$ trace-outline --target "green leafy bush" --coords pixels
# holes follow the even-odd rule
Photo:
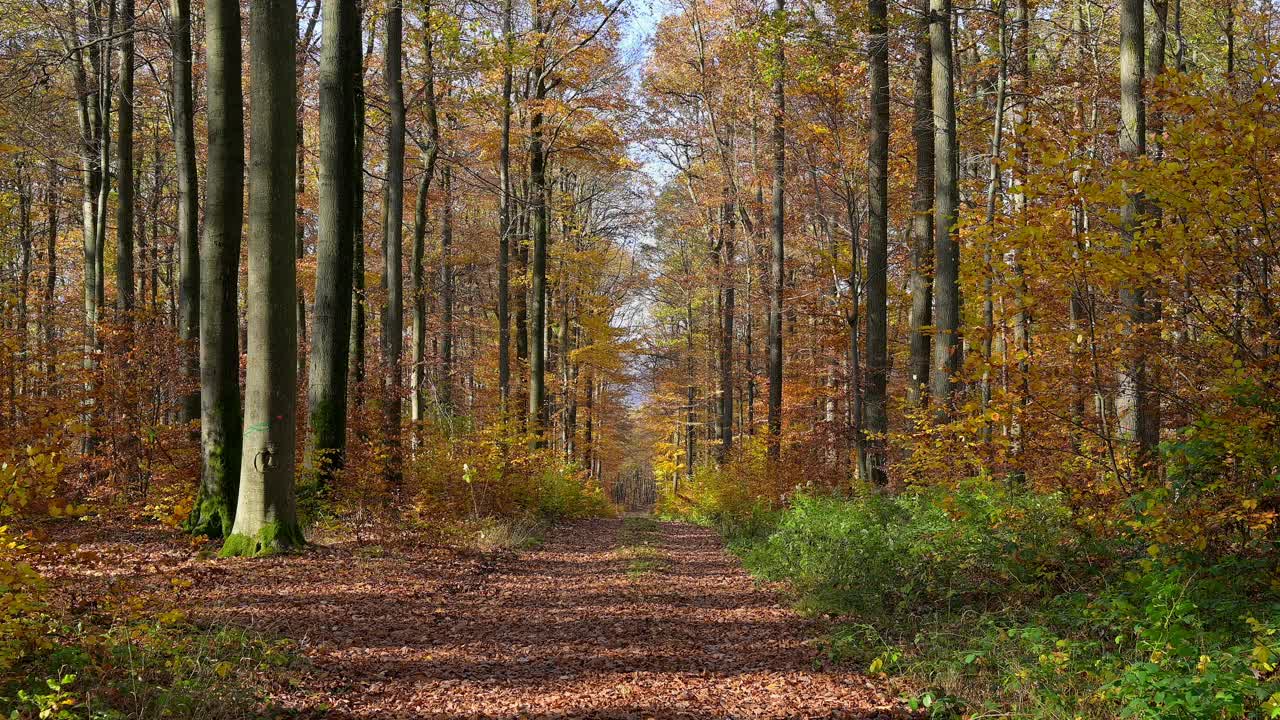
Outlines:
[[[1183,720],[1280,718],[1280,577],[1264,557],[1208,555],[1193,548],[1151,543],[1146,501],[1137,504],[1128,532],[1097,540],[1078,529],[1062,497],[978,479],[951,489],[913,490],[897,496],[870,493],[850,498],[796,495],[769,533],[736,541],[748,568],[765,577],[790,583],[803,607],[840,617],[821,645],[829,662],[855,662],[872,672],[896,677],[912,705],[935,717],[996,716],[1017,718]]]
[[[581,478],[576,468],[570,466],[545,470],[539,478],[536,490],[536,515],[548,521],[555,521],[588,517],[609,516],[614,513],[613,507],[598,484]]]
[[[1081,543],[1069,530],[1069,514],[1057,496],[1004,489],[992,483],[972,483],[954,492],[926,491],[894,497],[874,494],[855,499],[797,496],[772,533],[747,551],[747,563],[765,576],[791,581],[815,609],[836,612],[881,613],[943,608],[962,602],[971,606],[1018,593],[1035,592],[1051,579]]]
[[[232,627],[201,628],[188,623],[180,612],[170,611],[151,619],[120,623],[101,630],[79,625],[55,628],[60,639],[50,650],[24,662],[21,673],[7,686],[0,684],[0,715],[17,718],[91,718],[98,720],[171,717],[210,720],[270,716],[266,692],[295,662],[289,643],[266,639]]]

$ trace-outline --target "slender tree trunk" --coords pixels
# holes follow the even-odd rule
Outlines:
[[[989,171],[985,221],[988,227],[993,226],[998,200],[1001,193],[1002,166],[1001,161],[1007,93],[1008,55],[1006,40],[1006,9],[1005,0],[996,0],[998,41],[997,46],[999,67],[998,71],[993,126],[990,147]],[[994,325],[994,298],[993,287],[994,263],[992,246],[989,240],[984,250],[983,309],[983,324],[982,347],[983,371],[981,383],[980,400],[983,411],[988,411],[992,397],[992,380]],[[990,445],[992,438],[992,424],[988,419],[983,426],[983,441]]]
[[[545,172],[546,157],[543,142],[543,114],[540,106],[535,106],[530,115],[529,153],[530,157],[530,196],[529,201],[532,217],[532,237],[529,365],[530,369],[528,421],[535,438],[534,443],[537,447],[545,446],[548,415],[545,386],[546,336],[546,270],[548,230],[547,225],[547,194]],[[541,101],[546,93],[542,69],[538,67],[534,100]],[[535,26],[541,27],[540,14]]]
[[[1024,126],[1029,125],[1030,51],[1030,37],[1029,26],[1031,15],[1027,0],[1016,0],[1011,36],[1012,53],[1007,63],[1008,86],[1012,96],[1011,115],[1011,137],[1014,160],[1013,175],[1012,211],[1019,226],[1026,222],[1027,198],[1022,186],[1027,182],[1029,161]],[[1026,408],[1030,402],[1031,308],[1021,246],[1015,244],[1010,253],[1010,263],[1014,279],[1017,305],[1014,315],[1014,339],[1017,372],[1016,377],[1017,395],[1020,411],[1012,414],[1010,421],[1011,453],[1017,463],[1026,446]],[[1025,474],[1020,461],[1011,474],[1016,479],[1023,478]]]
[[[697,380],[694,351],[694,315],[691,302],[686,300],[686,372],[687,376],[685,432],[686,462],[685,472],[686,476],[692,478],[695,466],[696,429],[697,425],[696,416],[696,384]]]
[[[97,262],[98,248],[102,241],[98,235],[97,206],[102,173],[98,145],[101,141],[101,105],[95,100],[101,54],[96,43],[88,47],[88,68],[84,51],[75,39],[68,44],[73,60],[77,100],[77,118],[80,132],[82,213],[84,336],[83,367],[90,372],[96,367],[97,328],[99,312]],[[90,2],[88,32],[95,36],[101,32],[95,3]],[[88,407],[88,420],[92,423],[92,408]],[[92,445],[91,430],[85,445]],[[95,73],[91,79],[89,70]]]
[[[731,185],[727,184],[725,189],[726,197],[722,206],[721,228],[723,235],[721,242],[721,263],[723,295],[719,361],[719,408],[720,454],[722,461],[728,458],[732,448],[733,437],[734,377],[733,373],[735,332],[734,327],[736,298],[735,287],[736,254],[735,243],[736,229],[734,217],[735,205]]]
[[[363,385],[365,374],[366,297],[365,291],[364,174],[365,103],[364,70],[372,54],[375,34],[371,30],[363,58],[355,61],[354,97],[354,160],[356,164],[352,177],[353,207],[352,215],[353,251],[353,295],[351,309],[351,330],[349,367],[351,374],[351,384],[355,391],[353,405],[359,407],[363,405]]]
[[[201,422],[202,470],[200,490],[189,525],[193,532],[220,538],[230,533],[236,511],[242,448],[239,377],[238,281],[243,215],[244,158],[240,4],[235,0],[206,0],[207,104],[208,149],[206,191],[205,231],[200,251],[200,296],[199,359],[201,383]]]
[[[782,324],[784,276],[785,184],[785,93],[784,86],[785,64],[785,29],[780,27],[773,51],[774,72],[773,93],[773,179],[772,210],[773,216],[769,297],[768,359],[769,386],[768,405],[769,454],[775,460],[779,457],[781,447],[783,380],[783,331]],[[785,0],[776,0],[775,13],[779,22],[786,22]]]
[[[60,178],[57,162],[51,159],[48,163],[48,178],[45,198],[47,214],[46,255],[46,272],[42,308],[42,320],[44,336],[45,380],[45,395],[56,395],[54,381],[57,376],[56,353],[54,348],[56,328],[54,313],[58,271],[58,260],[57,243],[59,232],[59,192]]]
[[[295,178],[295,258],[299,264],[304,260],[306,250],[303,202],[306,190],[306,166],[304,122],[305,105],[301,99],[301,90],[298,91],[298,104],[295,110],[296,163]],[[295,86],[302,89],[305,85],[306,67],[315,30],[322,6],[322,0],[308,0],[304,7],[310,3],[310,11],[305,28],[296,46]],[[305,289],[300,283],[296,289],[295,313],[299,339],[299,350],[297,357],[299,376],[306,372],[307,355],[305,351],[308,335]]]
[[[453,192],[452,165],[446,164],[442,172],[443,206],[440,238],[441,246],[440,272],[441,292],[441,330],[442,328],[440,393],[441,403],[446,413],[453,412],[454,336],[454,308],[455,300],[454,277],[452,265],[453,217]]]
[[[400,455],[403,334],[403,293],[402,259],[405,114],[401,77],[402,71],[402,0],[391,0],[387,13],[384,70],[388,95],[387,166],[384,194],[384,240],[385,250],[384,281],[387,293],[382,334],[385,367],[384,392],[384,424],[389,455],[386,470],[387,479],[394,486],[400,485],[402,459]]]
[[[177,192],[176,241],[179,255],[179,338],[182,344],[180,359],[184,381],[189,383],[191,390],[183,395],[180,419],[190,424],[200,417],[199,364],[198,342],[200,327],[200,271],[198,199],[199,195],[194,128],[190,0],[170,0],[170,40],[172,55],[172,130],[177,169]],[[157,263],[152,262],[152,301],[153,307],[158,277]],[[159,155],[157,150],[156,179],[159,179]],[[158,186],[152,189],[158,199],[160,191]]]
[[[932,322],[934,163],[934,142],[928,0],[919,0],[920,21],[915,33],[915,55],[913,101],[914,112],[912,133],[915,147],[915,183],[912,201],[909,289],[911,293],[909,373],[906,396],[908,408],[922,408],[928,405],[927,391],[930,372],[930,335],[928,329]]]
[[[319,206],[315,302],[309,373],[309,395],[310,456],[320,484],[326,484],[344,464],[346,443],[347,391],[351,312],[355,196],[350,179],[361,171],[355,156],[355,84],[359,61],[359,11],[352,0],[324,0],[320,69]]]
[[[296,294],[295,236],[295,195],[280,188],[293,188],[297,147],[295,51],[296,9],[293,0],[252,0],[250,12],[250,98],[253,110],[251,121],[247,302],[248,356],[245,398],[245,432],[237,507],[232,533],[222,550],[223,555],[261,555],[294,548],[304,543],[296,516],[294,482],[297,327],[292,313],[278,313]]]
[[[29,323],[29,301],[34,235],[32,215],[34,197],[33,182],[24,159],[18,164],[19,206],[19,240],[20,248],[18,290],[18,314],[16,326],[19,345],[16,357],[16,384],[25,396],[27,389],[27,369],[30,364]],[[22,410],[16,403],[12,406],[20,419]]]
[[[134,154],[133,150],[134,126],[134,25],[135,19],[134,0],[121,0],[121,35],[118,45],[119,60],[117,162],[117,232],[118,242],[116,260],[117,308],[124,320],[128,321],[128,314],[133,310],[135,297],[134,272],[134,231],[135,201]]]
[[[1121,300],[1128,313],[1130,344],[1120,378],[1118,405],[1119,424],[1122,435],[1133,440],[1141,473],[1154,459],[1159,427],[1158,410],[1150,381],[1146,355],[1151,350],[1147,345],[1150,320],[1145,288],[1141,282],[1133,282],[1132,286],[1121,289]],[[1120,116],[1119,141],[1121,154],[1132,163],[1146,154],[1146,135],[1144,85],[1144,0],[1122,0],[1120,8]],[[1127,203],[1122,210],[1122,224],[1126,252],[1134,253],[1141,239],[1137,236],[1142,219],[1144,201],[1140,192],[1129,190]]]
[[[930,32],[932,103],[934,119],[935,235],[934,319],[935,331],[930,394],[937,400],[939,417],[945,417],[953,407],[956,379],[963,363],[963,350],[960,335],[959,244],[956,226],[958,209],[957,158],[953,65],[952,18],[952,0],[930,0]]]
[[[440,138],[434,79],[434,41],[433,32],[424,32],[424,53],[426,58],[424,94],[428,129],[428,141],[424,151],[424,167],[419,183],[415,207],[415,219],[411,266],[413,300],[411,396],[411,418],[416,424],[425,418],[425,392],[427,313],[428,286],[424,278],[424,263],[427,226],[427,209],[429,193],[439,152]],[[425,12],[430,13],[431,5],[428,1]]]
[[[868,440],[862,478],[878,488],[887,484],[885,442],[888,429],[886,402],[888,364],[887,344],[888,234],[888,157],[890,122],[887,22],[887,4],[885,0],[869,0],[868,23],[869,27],[868,52],[871,121],[868,154],[869,215],[867,257],[867,375],[865,393],[865,430]]]
[[[428,196],[432,177],[424,170],[418,182],[415,201],[415,215],[410,267],[413,302],[410,386],[410,419],[415,425],[425,419],[426,387],[426,365],[427,299],[429,287],[425,280],[424,268],[427,227]]]
[[[846,216],[849,229],[851,259],[849,276],[851,304],[846,320],[850,328],[849,361],[848,377],[849,381],[850,429],[855,465],[860,473],[865,471],[867,450],[864,422],[863,364],[861,350],[861,315],[860,310],[863,284],[858,211],[852,182],[846,177],[845,187]]]
[[[516,240],[517,250],[514,254],[515,266],[514,276],[518,278],[518,286],[513,295],[514,310],[512,314],[515,327],[515,337],[517,365],[528,365],[529,350],[528,299],[530,287],[528,276],[530,256],[529,240],[530,214],[528,206],[529,196],[527,191],[528,183],[524,182],[523,202],[519,203],[521,209],[516,218],[516,230],[514,236]],[[528,391],[527,385],[525,390],[526,396]]]
[[[99,137],[98,145],[100,174],[95,218],[96,254],[94,258],[96,305],[99,311],[106,306],[105,293],[105,248],[107,235],[111,185],[111,131],[113,84],[111,68],[111,39],[116,34],[116,6],[114,0],[105,0],[107,18],[103,46],[99,53],[98,73]]]
[[[499,167],[500,192],[499,225],[498,288],[497,308],[499,336],[499,348],[498,367],[500,398],[503,411],[508,410],[510,391],[510,319],[509,307],[510,289],[509,266],[511,223],[510,134],[512,110],[512,68],[514,44],[512,16],[513,12],[512,0],[502,0],[502,30],[504,38],[501,132]]]

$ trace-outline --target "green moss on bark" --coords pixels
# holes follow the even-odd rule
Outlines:
[[[234,519],[231,509],[225,498],[205,494],[202,488],[201,495],[194,506],[185,527],[187,531],[194,535],[202,535],[214,539],[225,537],[230,533]]]
[[[305,542],[300,528],[296,525],[286,526],[273,522],[261,528],[256,535],[252,536],[239,533],[233,534],[228,537],[220,552],[220,557],[263,557],[301,548]]]
[[[227,461],[234,458],[237,473],[240,453],[238,444],[230,443],[231,447],[216,444],[209,448],[197,497],[184,528],[193,535],[203,535],[213,539],[225,538],[230,534],[234,522],[236,497],[238,490],[238,474],[232,472],[232,464]]]

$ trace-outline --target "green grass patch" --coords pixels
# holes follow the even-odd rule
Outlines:
[[[620,554],[627,562],[627,575],[634,580],[662,571],[667,566],[668,560],[658,545],[661,541],[660,524],[653,517],[624,517],[622,530],[619,538]]]

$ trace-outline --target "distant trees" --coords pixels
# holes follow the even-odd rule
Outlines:
[[[488,432],[599,479],[621,465],[617,428],[643,422],[679,477],[695,477],[698,463],[800,464],[833,484],[856,477],[878,487],[955,473],[1001,472],[1017,478],[1154,480],[1175,430],[1238,403],[1242,386],[1196,382],[1236,367],[1266,376],[1274,274],[1265,232],[1272,198],[1261,190],[1228,211],[1181,181],[1269,188],[1270,32],[1280,23],[1269,8],[1233,7],[1225,25],[1198,8],[1116,1],[1099,16],[1077,2],[916,3],[900,16],[879,0],[861,6],[680,0],[660,21],[636,91],[626,61],[619,4],[514,0],[480,8],[454,2],[316,5],[292,32],[293,77],[276,76],[285,8],[255,4],[252,107],[270,114],[291,94],[294,151],[280,150],[285,131],[255,113],[249,264],[241,269],[245,182],[240,5],[210,0],[195,19],[187,1],[91,0],[65,7],[15,0],[13,47],[0,56],[4,149],[0,169],[0,295],[15,311],[0,333],[15,357],[0,363],[1,407],[50,404],[0,417],[64,451],[82,484],[148,496],[153,478],[201,478],[196,496],[177,499],[192,531],[222,538],[231,531],[243,495],[253,544],[295,485],[322,495],[356,482],[413,495],[464,435]],[[275,303],[289,285],[297,359],[308,357],[306,412],[298,416],[295,377],[278,374],[287,324]],[[319,34],[319,66],[296,44]],[[277,258],[279,233],[292,233],[292,256]],[[1233,130],[1203,125],[1209,105]],[[379,307],[383,323],[366,324],[366,308]],[[205,28],[204,42],[191,43],[192,22]]]

